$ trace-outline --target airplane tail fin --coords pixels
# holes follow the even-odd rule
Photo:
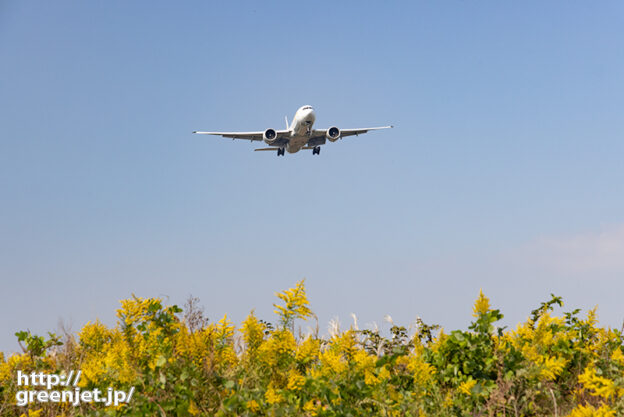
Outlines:
[[[285,116],[286,130],[289,130],[289,125],[287,116]]]

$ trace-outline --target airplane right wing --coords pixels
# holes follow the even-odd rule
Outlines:
[[[253,141],[262,141],[263,137],[264,131],[248,132],[216,132],[194,131],[193,134],[201,134],[221,136],[226,138],[237,139],[241,139]],[[277,138],[277,142],[281,142],[284,141],[286,135],[290,135],[290,131],[286,130],[276,130]]]

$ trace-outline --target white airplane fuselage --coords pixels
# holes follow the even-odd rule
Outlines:
[[[314,110],[311,106],[307,105],[298,109],[294,116],[291,124],[289,128],[290,132],[291,138],[286,147],[286,151],[290,153],[296,153],[307,144],[309,138],[312,131],[312,127],[315,121],[315,114]]]

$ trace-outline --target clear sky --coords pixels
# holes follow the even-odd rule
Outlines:
[[[186,2],[58,1],[1,1],[0,12],[0,351],[17,350],[14,331],[28,329],[38,333],[56,329],[60,318],[73,330],[96,318],[113,325],[119,300],[131,296],[160,296],[181,305],[190,294],[199,297],[209,318],[217,321],[225,312],[238,323],[253,307],[262,319],[273,321],[274,293],[305,277],[312,309],[319,315],[321,330],[334,315],[347,326],[354,311],[362,323],[382,322],[385,314],[406,325],[417,316],[448,328],[465,328],[480,288],[505,315],[505,324],[514,325],[553,293],[564,297],[567,310],[597,306],[602,324],[620,328],[624,315],[624,3],[618,1],[450,2]],[[345,139],[324,147],[319,157],[305,151],[283,157],[251,151],[259,144],[191,134],[192,130],[261,130],[280,127],[304,103],[316,107],[316,127],[360,127],[393,124],[395,129]]]

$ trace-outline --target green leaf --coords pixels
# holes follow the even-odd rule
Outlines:
[[[156,361],[156,365],[157,367],[161,367],[166,364],[167,360],[163,355],[159,355]]]

